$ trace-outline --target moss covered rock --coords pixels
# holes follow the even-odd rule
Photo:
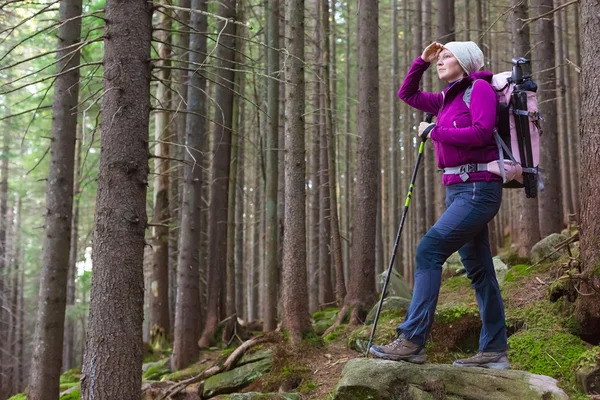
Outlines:
[[[323,311],[318,311],[313,314],[313,329],[316,335],[321,335],[336,321],[339,310],[338,308],[330,308]]]
[[[267,358],[256,362],[250,363],[226,372],[208,378],[205,382],[203,396],[208,398],[220,394],[227,394],[236,392],[249,384],[259,377],[271,370],[273,362],[273,358]]]
[[[408,299],[412,299],[412,291],[409,285],[403,277],[399,273],[397,270],[393,269],[390,278],[386,293],[387,296],[391,296],[400,297]],[[380,285],[379,287],[383,287],[387,275],[387,271],[385,271],[378,276],[378,280]]]
[[[525,399],[529,400],[544,399],[567,400],[568,396],[557,386],[557,381],[551,378],[520,371],[497,371],[475,368],[459,368],[448,365],[440,365],[432,364],[418,365],[402,362],[358,358],[349,361],[344,368],[335,395],[334,400],[384,400],[416,398],[427,399],[471,399],[504,400]]]
[[[168,364],[169,359],[165,358],[156,362],[148,363],[143,365],[142,368],[143,373],[142,380],[158,380],[162,378],[162,377],[170,372],[170,368]]]
[[[381,311],[380,316],[385,313],[391,312],[402,313],[406,312],[410,304],[410,299],[394,296],[390,296],[385,298],[383,302]],[[379,302],[377,302],[373,307],[368,314],[366,318],[366,323],[369,324],[373,323],[377,310]]]
[[[555,378],[562,378],[573,384],[575,368],[580,358],[587,348],[584,342],[579,338],[566,332],[537,329],[529,329],[520,331],[510,337],[508,354],[512,368],[526,370],[533,373],[546,375]]]
[[[208,365],[205,361],[204,363],[198,362],[186,368],[169,373],[162,376],[161,380],[166,381],[176,382],[198,375],[204,371],[208,368]]]
[[[299,394],[291,393],[262,393],[251,392],[247,393],[235,393],[227,395],[223,395],[212,398],[215,400],[301,400],[302,398]]]
[[[563,234],[555,233],[550,235],[543,239],[533,246],[530,253],[530,258],[532,263],[535,264],[554,251],[555,246],[559,243],[567,239]],[[560,256],[565,252],[562,250],[557,252],[546,260],[550,261],[554,261],[560,258]]]

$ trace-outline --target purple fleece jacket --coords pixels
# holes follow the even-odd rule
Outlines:
[[[431,131],[430,136],[433,140],[439,168],[454,167],[470,163],[487,163],[498,159],[499,155],[493,132],[496,120],[497,95],[490,84],[493,76],[491,72],[483,71],[476,72],[456,82],[445,89],[440,93],[423,92],[419,90],[419,84],[423,74],[431,64],[418,57],[413,63],[398,93],[399,97],[410,106],[436,116],[436,127]],[[501,181],[500,177],[488,172],[475,172],[469,174],[468,182],[483,181]],[[443,175],[442,181],[445,186],[463,182],[458,175]],[[463,97],[465,91],[473,83],[473,88],[471,93],[470,108],[465,103]]]

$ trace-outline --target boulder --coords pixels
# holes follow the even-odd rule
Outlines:
[[[218,400],[301,400],[302,398],[299,394],[291,393],[265,393],[250,392],[246,393],[235,393],[227,395],[221,395],[211,399]]]
[[[443,270],[450,270],[454,272],[453,274],[457,274],[461,271],[465,269],[462,263],[461,258],[458,252],[455,252],[449,257],[443,265]]]
[[[340,309],[334,308],[330,309],[327,309],[323,311],[318,311],[313,314],[313,329],[317,335],[322,335],[336,320]]]
[[[170,372],[169,358],[164,358],[164,359],[154,362],[147,363],[142,365],[143,376],[143,380],[158,380],[162,377]]]
[[[357,400],[361,399],[382,400],[405,399],[436,399],[463,400],[472,399],[503,400],[526,399],[530,400],[543,399],[565,400],[569,399],[564,391],[558,387],[555,379],[522,371],[510,370],[492,370],[476,368],[462,368],[439,364],[418,365],[405,362],[399,362],[361,358],[348,361],[344,368],[334,396],[334,400]]]
[[[568,238],[561,234],[555,233],[550,235],[543,239],[533,246],[530,253],[530,258],[532,263],[535,264],[554,251],[555,246],[559,243],[564,241]],[[550,261],[554,261],[558,259],[566,250],[562,250],[557,252],[546,260]]]
[[[273,359],[269,357],[256,362],[250,363],[228,371],[210,377],[205,381],[203,397],[208,398],[221,394],[228,394],[236,392],[249,384],[259,377],[271,370]]]
[[[592,394],[600,394],[600,365],[595,367],[587,367],[581,368],[577,371],[576,376],[577,384],[579,388],[583,393]]]
[[[403,277],[394,268],[392,270],[389,283],[386,292],[386,296],[391,296],[400,297],[408,299],[412,299],[412,291],[409,285]],[[380,288],[384,288],[383,287],[387,274],[387,270],[378,276]]]
[[[400,297],[392,296],[390,297],[386,297],[383,302],[381,311],[380,315],[386,312],[406,312],[410,304],[410,299]],[[366,319],[366,324],[372,324],[375,318],[379,302],[377,302],[370,311]]]
[[[508,271],[508,268],[506,264],[502,261],[500,257],[496,256],[497,257],[493,257],[493,260],[496,277],[500,287],[502,287],[505,279],[505,277]]]

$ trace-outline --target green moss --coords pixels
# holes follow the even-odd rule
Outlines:
[[[296,390],[298,393],[302,393],[305,394],[310,392],[316,389],[318,386],[316,383],[310,380],[303,380]]]
[[[458,303],[459,304],[448,304],[438,307],[436,311],[435,318],[436,322],[443,324],[450,324],[458,320],[467,316],[479,316],[479,312],[477,307],[473,305],[462,304]]]
[[[62,392],[69,389],[73,387],[79,386],[79,382],[70,382],[68,383],[61,383],[60,386],[60,392]]]
[[[73,383],[79,383],[81,374],[80,370],[76,368],[74,368],[64,372],[60,377],[60,384]]]
[[[401,322],[403,313],[396,311],[392,311],[385,313],[381,313],[373,341],[373,344],[387,344],[397,337],[396,327]],[[359,352],[364,353],[366,349],[372,328],[372,325],[366,325],[356,329],[349,335],[348,342],[348,347]]]
[[[205,364],[201,363],[196,363],[184,369],[172,372],[172,373],[162,376],[161,381],[171,381],[175,382],[179,381],[198,375],[208,368]]]
[[[60,400],[79,400],[80,396],[80,392],[79,390],[75,390],[71,392],[60,397]]]
[[[26,394],[20,393],[9,398],[9,400],[27,400]]]
[[[546,331],[539,329],[519,331],[509,338],[509,350],[508,355],[514,369],[522,369],[534,373],[559,378],[571,384],[574,382],[574,370],[582,355],[586,350],[585,343],[577,337],[568,333],[560,331]]]
[[[471,288],[470,287],[470,282],[469,280],[466,276],[462,275],[461,276],[457,276],[449,278],[443,281],[442,286],[444,288],[451,290],[457,290],[462,288],[467,289]]]
[[[527,306],[523,307],[511,308],[506,310],[506,316],[507,320],[514,324],[521,326],[525,329],[533,329],[537,328],[545,330],[565,329],[567,330],[571,327],[573,323],[570,319],[573,314],[574,305],[563,298],[558,301],[553,303],[546,300],[539,300]]]
[[[168,360],[166,358],[163,362],[159,362],[156,364],[151,366],[144,372],[143,376],[143,380],[159,380],[165,375],[169,373],[170,371],[169,367],[166,365]]]
[[[313,331],[312,330],[303,334],[303,342],[312,346],[318,347],[322,347],[324,344],[323,338],[319,335],[318,335]]]
[[[596,346],[591,349],[589,349],[582,353],[578,361],[577,360],[576,370],[584,367],[594,367],[600,364],[600,346]]]
[[[340,309],[336,308],[327,308],[326,310],[320,311],[315,312],[312,316],[313,320],[317,321],[325,319],[329,320],[336,317]]]
[[[328,344],[337,339],[344,333],[346,329],[346,325],[341,325],[337,327],[336,327],[334,331],[325,336],[324,341],[327,345]]]

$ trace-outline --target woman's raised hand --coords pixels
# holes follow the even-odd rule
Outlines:
[[[433,42],[425,48],[421,56],[422,59],[427,62],[432,62],[436,61],[439,54],[443,49],[443,45],[437,42]]]

